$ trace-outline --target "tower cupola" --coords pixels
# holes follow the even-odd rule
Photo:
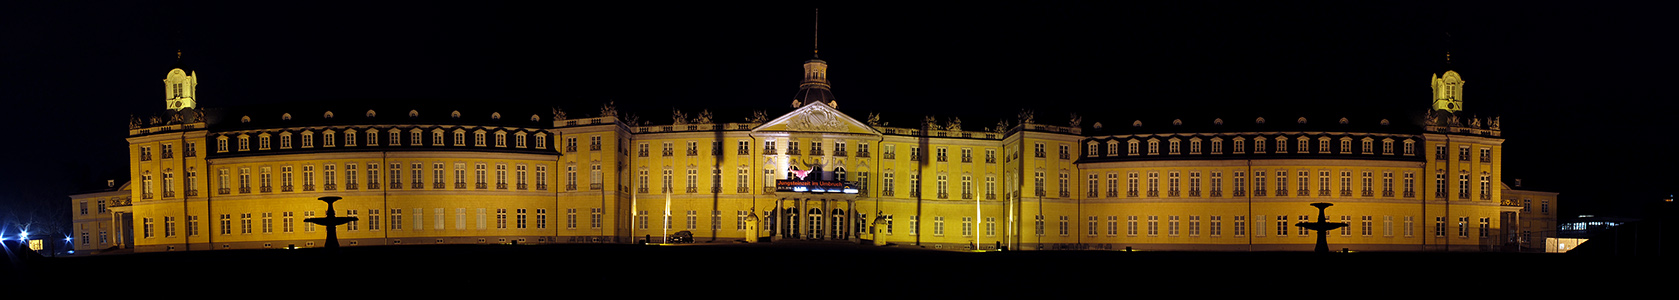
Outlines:
[[[1442,74],[1438,74],[1432,75],[1431,85],[1432,93],[1432,110],[1445,110],[1453,113],[1460,112],[1463,108],[1462,97],[1463,99],[1463,88],[1464,82],[1458,73],[1449,69]],[[1450,55],[1448,52],[1447,58],[1449,64]]]
[[[807,104],[814,101],[827,103],[833,106],[834,98],[827,76],[827,66],[824,60],[813,58],[804,63],[803,67],[804,71],[804,75],[794,100],[802,104]]]
[[[177,61],[167,72],[164,80],[165,86],[165,90],[166,108],[173,111],[196,107],[195,94],[198,83],[196,73],[181,62],[181,52],[177,51]]]

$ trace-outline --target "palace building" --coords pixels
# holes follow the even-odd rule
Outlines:
[[[548,107],[452,103],[336,103],[207,108],[195,96],[198,74],[179,64],[164,75],[165,111],[131,120],[128,133],[130,181],[106,190],[71,196],[79,249],[131,248],[141,252],[324,246],[325,229],[302,220],[326,215],[320,196],[340,196],[338,215],[359,218],[338,228],[342,246],[486,243],[656,243],[685,230],[699,243],[816,240],[947,249],[1080,250],[1310,251],[1315,234],[1293,224],[1311,221],[1317,210],[1309,203],[1330,202],[1329,221],[1350,224],[1329,234],[1331,247],[1360,251],[1540,251],[1555,224],[1556,194],[1513,190],[1502,183],[1503,140],[1497,118],[1464,117],[1464,81],[1455,70],[1434,76],[1427,115],[1265,115],[1182,118],[1166,113],[1139,116],[1127,126],[1086,126],[1075,116],[1065,126],[1042,123],[1028,110],[1015,121],[976,131],[953,119],[941,124],[930,118],[914,127],[888,127],[872,115],[863,121],[841,112],[827,77],[826,61],[810,59],[790,112],[776,116],[760,113],[742,123],[719,122],[708,112],[675,116],[669,125],[622,119],[611,102],[592,117],[574,118]]]

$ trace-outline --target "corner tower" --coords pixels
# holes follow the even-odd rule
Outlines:
[[[196,107],[195,94],[198,83],[197,78],[195,73],[181,61],[181,52],[177,51],[177,61],[168,71],[164,80],[165,86],[165,90],[166,108],[173,111]]]

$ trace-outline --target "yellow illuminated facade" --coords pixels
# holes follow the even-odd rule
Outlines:
[[[322,246],[325,230],[302,220],[325,215],[321,196],[340,196],[338,215],[360,218],[338,229],[342,246],[459,243],[608,243],[659,242],[680,231],[692,232],[695,242],[771,242],[787,240],[826,240],[946,249],[1274,251],[1309,251],[1315,236],[1292,224],[1309,221],[1318,211],[1308,203],[1331,202],[1330,221],[1351,224],[1330,234],[1331,247],[1360,251],[1484,251],[1537,250],[1545,239],[1524,234],[1554,225],[1555,193],[1514,191],[1501,184],[1502,143],[1496,119],[1460,119],[1462,80],[1452,70],[1434,80],[1434,107],[1423,117],[1347,119],[1288,116],[1135,121],[1125,126],[1084,126],[1076,115],[1064,126],[1042,124],[1027,110],[1014,121],[975,131],[958,119],[928,120],[912,128],[885,126],[874,114],[862,121],[841,112],[829,86],[825,61],[811,59],[790,112],[777,116],[759,114],[743,123],[715,122],[708,111],[692,116],[676,113],[671,124],[648,124],[619,118],[614,104],[603,105],[595,117],[571,118],[557,109],[475,107],[471,104],[335,104],[326,106],[204,109],[191,99],[197,75],[178,67],[167,74],[169,110],[159,116],[131,120],[128,140],[131,181],[122,188],[70,197],[74,205],[103,201],[98,210],[78,211],[76,229],[112,238],[77,242],[78,247],[167,251]],[[788,179],[792,170],[821,170],[859,187],[857,194],[776,192],[776,180]],[[1544,213],[1526,209],[1513,199],[1548,199]]]

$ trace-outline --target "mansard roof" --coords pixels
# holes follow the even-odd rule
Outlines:
[[[536,128],[552,127],[552,108],[542,105],[522,103],[498,103],[493,101],[423,100],[396,100],[392,101],[335,101],[288,103],[244,106],[212,109],[207,119],[211,130],[219,131],[310,126],[407,124],[502,126]]]
[[[1345,132],[1411,134],[1421,133],[1420,115],[1415,116],[1403,113],[1378,113],[1351,111],[1339,112],[1332,111],[1316,112],[1224,112],[1191,110],[1187,109],[1126,119],[1114,118],[1100,121],[1102,129],[1094,129],[1095,124],[1088,119],[1083,123],[1092,130],[1085,131],[1086,136],[1146,134],[1193,134],[1255,132]]]

